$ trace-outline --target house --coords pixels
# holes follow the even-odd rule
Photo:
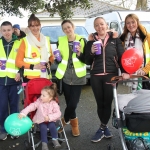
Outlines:
[[[84,26],[86,19],[86,18],[90,17],[94,17],[101,13],[101,15],[104,11],[105,13],[113,10],[127,10],[126,8],[120,7],[106,3],[107,2],[103,2],[96,0],[91,0],[92,5],[94,6],[87,10],[86,10],[79,8],[74,8],[73,13],[74,11],[74,15],[72,19],[71,19],[75,25],[79,25]],[[53,18],[49,16],[49,12],[43,11],[45,12],[40,12],[35,14],[41,21],[42,26],[51,25],[60,25],[62,21],[59,16],[60,15],[54,15],[54,17]]]

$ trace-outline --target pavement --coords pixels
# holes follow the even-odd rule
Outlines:
[[[65,128],[65,132],[67,136],[70,147],[70,150],[107,150],[108,143],[109,144],[114,145],[115,149],[116,150],[122,150],[121,142],[119,137],[118,130],[113,127],[112,124],[112,117],[110,120],[108,125],[113,135],[112,139],[107,139],[103,138],[100,142],[94,143],[91,142],[91,138],[95,133],[99,127],[100,122],[99,121],[96,110],[96,104],[91,87],[92,86],[87,85],[83,87],[82,92],[78,106],[77,111],[77,115],[79,120],[80,136],[78,137],[73,137],[71,133],[71,129],[70,125],[66,126]],[[28,134],[26,133],[27,134],[21,136],[17,139],[12,140],[9,134],[7,140],[3,141],[0,141],[0,150],[27,150],[25,145],[25,141],[28,140]],[[122,85],[123,84],[119,84],[117,92],[121,94],[129,92],[127,87]],[[64,97],[63,95],[59,97],[61,110],[63,115],[63,113],[65,108],[65,102]],[[62,143],[62,147],[58,149],[62,150],[66,150],[66,142]],[[51,142],[49,144],[49,150],[53,150],[53,148]],[[40,140],[39,136],[35,136],[35,142]],[[37,150],[41,150],[41,143],[38,148],[35,149]],[[20,100],[20,109],[24,108],[23,107]],[[32,148],[28,149],[28,150],[32,150]]]

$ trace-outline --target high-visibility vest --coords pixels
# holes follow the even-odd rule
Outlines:
[[[62,36],[64,37],[59,37],[59,44],[58,48],[60,51],[62,58],[61,64],[60,62],[59,64],[55,75],[58,79],[62,79],[65,73],[67,67],[69,55],[69,49],[67,36]],[[86,75],[86,65],[79,60],[76,56],[76,53],[73,53],[72,56],[73,64],[77,77],[82,77]],[[80,42],[81,48],[81,52],[83,52],[84,44],[84,40],[81,40]],[[78,35],[77,35],[76,34],[76,39],[74,40],[79,41],[82,37]]]
[[[15,78],[16,74],[18,71],[19,70],[18,67],[15,66],[15,61],[17,53],[18,50],[21,43],[21,41],[17,40],[15,40],[13,46],[9,55],[10,56],[6,56],[6,55],[3,44],[2,39],[0,39],[0,59],[2,59],[2,58],[6,59],[6,68],[5,70],[1,70],[0,68],[0,77],[4,77],[8,76],[10,78]]]
[[[146,65],[150,60],[150,48],[147,40],[145,40],[143,46],[145,50],[146,54]],[[148,74],[149,76],[150,78],[150,70]]]
[[[26,62],[26,63],[35,65],[40,63],[41,59],[41,55],[38,48],[31,45],[30,44],[27,37],[25,37],[24,40],[26,49],[25,50],[25,55],[24,62]],[[41,70],[39,69],[32,69],[34,70],[28,69],[24,69],[24,76],[32,76],[37,77],[35,76],[39,77],[41,74]],[[45,37],[46,39],[46,43],[45,43],[47,51],[48,59],[51,56],[50,51],[50,41],[49,37]],[[50,75],[46,77],[49,78],[47,79],[51,78],[51,75]]]

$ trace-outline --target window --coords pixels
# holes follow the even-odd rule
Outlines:
[[[58,37],[63,36],[65,35],[62,30],[61,26],[45,26],[41,28],[41,32],[46,36],[49,36],[50,38],[50,40],[52,44],[57,42],[58,41]],[[87,39],[88,39],[88,34],[85,28],[81,26],[76,26],[75,31],[75,33],[80,35]]]

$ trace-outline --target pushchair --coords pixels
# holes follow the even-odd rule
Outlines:
[[[122,77],[116,77],[112,78],[112,83],[109,83],[113,85],[114,104],[115,108],[113,114],[112,123],[115,128],[119,130],[119,136],[121,140],[122,148],[124,150],[150,150],[150,91],[142,89],[137,91],[133,93],[125,94],[117,94],[116,85],[119,82],[132,82],[134,79],[134,82],[138,82],[140,80],[136,80],[138,76],[134,75],[130,78],[133,78],[133,80],[122,80]],[[141,82],[148,82],[150,81],[147,77],[139,77],[142,78]],[[109,150],[115,149],[109,146]]]
[[[41,91],[43,87],[48,86],[52,84],[52,81],[49,80],[44,78],[36,78],[31,80],[25,85],[23,94],[24,100],[23,98],[24,107],[28,106],[31,103],[35,101],[40,97]],[[28,133],[28,140],[25,140],[24,142],[25,150],[28,150],[32,148],[34,150],[41,144],[41,141],[39,139],[37,143],[35,142],[35,138],[39,138],[40,137],[40,133],[39,126],[36,124],[35,123]],[[66,147],[62,149],[66,149],[70,150],[70,148],[66,134],[64,129],[62,125],[61,119],[56,122],[57,131],[60,127],[61,128],[63,129],[63,132],[59,133],[58,131],[58,140],[60,144],[65,143]],[[33,115],[34,117],[35,112],[31,112],[29,115],[32,121]],[[48,136],[48,140],[51,142],[52,140],[52,138],[49,132]],[[58,99],[58,103],[59,105],[59,101]]]

